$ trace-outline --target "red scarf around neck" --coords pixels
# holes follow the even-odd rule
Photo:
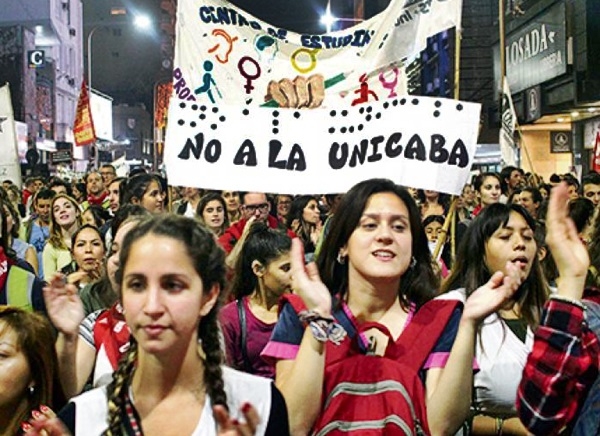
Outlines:
[[[90,205],[97,205],[102,206],[103,202],[104,202],[108,195],[108,191],[104,191],[100,196],[94,196],[91,194],[88,195],[87,200]]]

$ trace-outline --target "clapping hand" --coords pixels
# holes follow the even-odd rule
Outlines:
[[[59,331],[67,336],[77,335],[79,327],[84,318],[84,310],[82,301],[79,297],[77,288],[73,284],[67,283],[65,276],[57,272],[52,278],[49,284],[43,288],[44,298],[48,315],[52,323]]]
[[[292,282],[292,288],[295,293],[300,296],[309,310],[314,310],[319,313],[322,317],[331,317],[331,312],[332,300],[330,292],[321,279],[316,265],[313,261],[306,265],[304,262],[303,243],[297,238],[292,239],[291,258]]]

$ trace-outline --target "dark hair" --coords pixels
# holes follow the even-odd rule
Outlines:
[[[57,177],[53,177],[50,182],[47,186],[48,189],[52,190],[53,187],[57,187],[60,186],[65,188],[66,192],[67,195],[72,196],[72,189],[70,185],[62,179]]]
[[[283,232],[269,228],[264,222],[254,222],[250,229],[235,266],[235,272],[233,284],[231,289],[235,298],[238,299],[251,294],[258,288],[258,280],[253,271],[252,264],[255,260],[259,262],[266,268],[268,264],[282,255],[289,252],[291,248],[291,238]]]
[[[0,200],[2,207],[6,207],[11,215],[13,220],[13,225],[12,230],[10,235],[13,239],[19,237],[20,220],[20,216],[18,212],[14,207],[12,203],[7,199],[3,200]]]
[[[38,200],[52,200],[57,194],[53,191],[49,189],[45,188],[43,188],[36,193],[34,197],[34,204],[36,204]]]
[[[575,186],[578,191],[580,187],[580,184],[576,177],[569,173],[568,173],[564,175],[562,180],[569,186]]]
[[[437,222],[443,226],[445,222],[445,217],[442,215],[429,215],[423,219],[423,228],[427,227],[427,226],[433,222]]]
[[[434,190],[430,190],[438,194],[438,203],[443,207],[445,214],[448,210],[450,201],[450,197],[448,194],[442,193]],[[426,199],[425,190],[421,189],[417,189],[417,195],[421,204],[421,207],[426,204],[427,200]]]
[[[550,176],[549,181],[552,183],[560,183],[561,179],[561,178],[558,174],[554,173]]]
[[[521,189],[521,192],[529,192],[531,195],[533,203],[536,203],[540,204],[543,200],[543,198],[541,194],[539,189],[534,187],[528,186]]]
[[[251,194],[256,194],[265,195],[265,197],[269,202],[269,198],[267,194],[262,192],[252,191],[238,191],[239,196],[241,205],[245,205],[245,199],[246,195]]]
[[[0,207],[0,246],[3,250],[6,255],[11,258],[16,258],[16,254],[12,248],[10,244],[10,235],[8,235],[7,221],[5,218],[5,212],[4,207]],[[9,202],[5,200],[0,200],[0,206]]]
[[[483,172],[475,177],[473,181],[473,187],[476,191],[480,193],[484,182],[486,178],[491,177],[493,177],[497,179],[501,187],[502,187],[502,179],[498,173],[494,172]]]
[[[82,212],[85,213],[89,211],[92,215],[95,225],[99,229],[107,221],[111,219],[110,213],[100,205],[90,205]]]
[[[468,296],[489,280],[495,271],[489,271],[485,263],[487,242],[498,229],[506,226],[512,212],[520,214],[534,233],[536,228],[536,222],[522,206],[515,204],[509,204],[495,203],[484,208],[478,216],[471,222],[461,240],[454,265],[451,274],[442,284],[442,293],[464,287]],[[543,305],[547,299],[548,291],[547,284],[544,278],[537,255],[535,255],[529,275],[523,282],[513,298],[521,304],[521,315],[528,325],[532,327],[538,325]]]
[[[0,306],[0,321],[4,321],[5,325],[0,329],[0,333],[5,333],[9,329],[13,331],[17,337],[17,346],[26,358],[31,376],[35,384],[32,392],[27,394],[27,407],[20,416],[13,418],[17,428],[3,430],[9,430],[7,434],[19,434],[19,425],[29,419],[32,411],[37,410],[43,405],[58,410],[63,407],[66,401],[58,375],[58,361],[54,345],[53,328],[47,319],[40,314],[28,312],[20,308],[12,306]]]
[[[502,193],[507,194],[508,186],[507,178],[508,179],[509,179],[514,171],[519,171],[519,172],[523,171],[514,166],[506,166],[504,167],[503,167],[500,173],[500,177]]]
[[[304,220],[303,215],[304,210],[310,201],[314,201],[318,204],[318,200],[316,197],[309,195],[301,195],[293,199],[288,213],[286,217],[286,228],[293,230],[298,237],[303,242],[305,253],[311,253],[315,251],[315,245],[311,239],[311,233],[316,225],[307,222]],[[295,220],[297,224],[297,228],[293,226]]]
[[[554,284],[559,275],[558,269],[554,260],[551,252],[545,241],[547,232],[545,222],[537,221],[534,235],[538,248],[538,252],[543,249],[545,250],[545,256],[540,262],[543,274],[549,284]]]
[[[223,208],[224,217],[224,221],[221,227],[219,237],[229,226],[229,220],[227,211],[227,207],[225,201],[221,195],[217,192],[208,192],[200,198],[199,202],[196,209],[196,215],[199,221],[205,224],[204,220],[203,215],[204,210],[211,201],[219,201]]]
[[[141,201],[149,186],[153,181],[157,183],[162,190],[161,180],[153,174],[141,173],[127,179],[126,183],[121,183],[120,188],[121,193],[120,202],[121,207],[126,204],[132,203],[133,198]]]
[[[584,230],[585,226],[591,223],[594,213],[595,207],[592,201],[587,198],[579,198],[573,199],[568,202],[569,215],[575,224],[577,230],[579,234]]]
[[[85,183],[81,182],[77,182],[73,184],[73,187],[77,189],[82,195],[85,199],[87,196],[87,188]]]
[[[119,207],[113,218],[111,222],[111,234],[113,238],[115,237],[117,232],[121,225],[131,217],[136,216],[140,216],[147,217],[150,213],[145,209],[141,206],[132,204],[126,204],[126,205]]]
[[[338,294],[342,300],[348,291],[348,263],[340,264],[337,260],[340,249],[347,244],[350,237],[357,227],[359,223],[368,201],[373,195],[381,193],[390,193],[396,195],[405,205],[408,210],[410,227],[412,238],[411,252],[416,261],[415,266],[408,269],[403,275],[398,292],[401,304],[405,309],[412,303],[419,307],[435,296],[438,283],[438,279],[432,268],[432,261],[425,233],[421,221],[421,215],[411,195],[403,188],[388,179],[371,179],[355,184],[342,198],[338,210],[331,220],[330,230],[323,241],[323,248],[317,259],[317,263],[323,282],[334,295]]]
[[[81,232],[86,229],[91,229],[97,233],[100,239],[105,250],[106,250],[106,247],[105,242],[100,231],[98,227],[89,224],[85,224],[85,225],[80,226],[72,236],[71,241],[71,252],[72,252],[75,246],[78,237]]]
[[[120,266],[117,272],[117,281],[121,287],[123,275],[133,244],[140,239],[148,235],[164,236],[180,242],[186,247],[187,253],[201,279],[204,291],[208,291],[215,285],[223,289],[225,278],[224,252],[216,242],[213,233],[192,219],[171,214],[160,216],[150,217],[129,232],[124,239],[120,252]],[[221,367],[223,355],[221,350],[217,317],[220,301],[218,301],[208,314],[201,319],[198,328],[198,336],[202,342],[203,350],[206,356],[204,362],[204,381],[207,393],[213,406],[219,404],[227,408],[227,404]],[[123,405],[123,398],[128,388],[137,356],[137,343],[132,335],[130,349],[122,359],[110,385],[106,388],[109,405],[109,427],[104,434],[111,435],[121,435],[121,409]],[[220,293],[219,300],[224,296]]]
[[[512,204],[514,203],[515,197],[521,193],[522,192],[520,188],[515,188],[510,194],[508,198],[507,203]]]
[[[600,185],[600,174],[599,174],[595,172],[591,172],[583,176],[581,184],[581,190],[580,194],[583,195],[583,190],[585,186],[589,184]]]

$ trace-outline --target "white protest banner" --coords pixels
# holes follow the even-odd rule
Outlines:
[[[306,106],[336,106],[342,102],[348,106],[395,97],[406,93],[406,78],[403,72],[404,59],[424,48],[428,37],[454,26],[460,26],[462,0],[393,0],[385,11],[349,29],[319,35],[299,34],[275,27],[254,17],[224,0],[178,0],[174,70],[174,94],[180,99],[210,104],[236,104],[278,106],[277,102],[286,104],[297,99],[288,98],[294,87],[305,89],[299,99]],[[311,84],[307,91],[306,80]]]
[[[345,192],[357,182],[374,177],[389,178],[402,185],[459,195],[469,175],[475,152],[479,121],[480,105],[441,98],[407,96],[355,107],[319,108],[312,110],[247,107],[236,105],[208,105],[172,99],[169,111],[170,128],[167,132],[165,158],[170,184],[215,189],[259,191],[295,194],[312,194]]]
[[[514,136],[517,118],[512,99],[507,78],[504,76],[503,86],[502,101],[501,126],[499,136],[499,142],[501,153],[501,158],[504,166],[516,166],[516,149],[517,145],[515,141]]]
[[[6,84],[0,88],[0,180],[11,179],[17,186],[21,187],[21,172],[18,154],[17,138],[13,110],[11,101],[9,85]]]

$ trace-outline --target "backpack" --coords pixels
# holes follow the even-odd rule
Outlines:
[[[600,435],[600,374],[598,376],[590,389],[580,410],[572,432],[572,436],[587,436]],[[600,304],[585,300],[586,310],[586,317],[589,328],[600,338]]]
[[[319,436],[330,435],[334,436],[352,434],[364,436],[387,435],[425,435],[429,433],[425,404],[425,390],[423,382],[419,376],[419,371],[434,347],[456,308],[461,302],[454,300],[431,300],[419,309],[395,343],[387,328],[380,324],[372,322],[364,323],[357,328],[345,326],[348,334],[339,347],[328,340],[326,344],[325,371],[322,398],[322,409],[313,428],[313,435]],[[380,330],[389,340],[383,357],[361,350],[359,338],[373,328]],[[297,313],[306,309],[299,296],[286,295],[285,299],[290,302]]]

